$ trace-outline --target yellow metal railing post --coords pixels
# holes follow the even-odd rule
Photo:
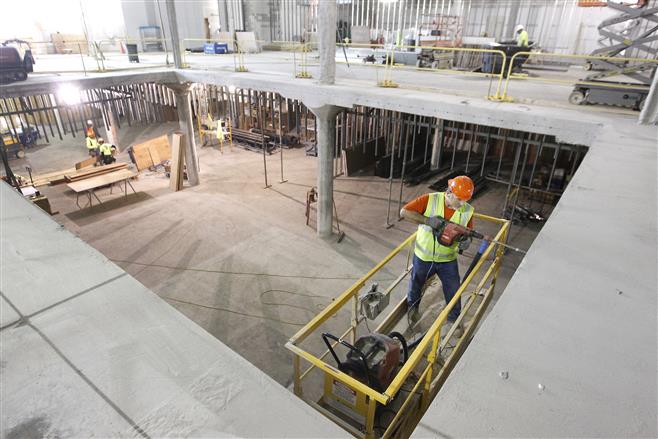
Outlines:
[[[376,411],[377,401],[369,397],[366,420],[365,431],[365,439],[374,439],[375,437],[374,428],[374,424]]]
[[[431,385],[432,379],[433,367],[435,363],[439,346],[440,339],[441,333],[441,328],[440,326],[433,339],[432,346],[427,358],[428,364],[428,372],[425,378],[425,382],[423,386],[423,390],[421,403],[421,407],[424,409],[428,407],[430,402],[429,398],[430,396]]]
[[[352,310],[351,315],[352,313],[351,325],[352,329],[351,334],[351,342],[353,345],[356,341],[357,329],[359,321],[359,312],[358,314],[359,303],[358,290],[353,297],[352,306]]]
[[[301,367],[300,362],[300,357],[297,355],[293,355],[294,377],[294,381],[293,390],[296,395],[301,398],[303,397],[303,392],[301,384],[300,371]]]
[[[387,88],[397,88],[399,85],[392,80],[392,69],[395,63],[394,58],[394,53],[395,47],[386,49],[386,59],[384,71],[384,79],[376,84],[380,87]]]
[[[295,76],[296,78],[309,79],[313,76],[308,72],[307,67],[307,55],[308,47],[307,43],[301,43],[300,48],[301,48],[300,53],[300,73],[296,73]],[[293,55],[295,58],[295,52],[293,48]],[[296,71],[296,61],[295,63],[295,73]]]
[[[235,71],[238,72],[248,72],[248,70],[244,64],[244,53],[242,48],[237,39],[235,41],[236,52],[237,54],[237,66],[235,67]]]

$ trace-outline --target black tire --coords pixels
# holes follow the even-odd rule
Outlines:
[[[26,80],[28,76],[26,72],[25,71],[21,71],[16,74],[16,77],[18,81],[22,81]]]
[[[440,63],[439,65],[439,61],[433,61],[431,64],[431,68],[434,69],[439,69]]]
[[[21,149],[20,149],[15,152],[15,155],[18,160],[19,159],[25,158],[25,151]]]
[[[593,67],[591,63],[590,62],[586,62],[584,65],[584,70],[588,71],[592,70]]]
[[[641,112],[643,110],[646,99],[647,98],[642,98],[637,105],[637,110]]]
[[[581,105],[585,103],[585,95],[582,91],[576,90],[570,94],[570,95],[568,99],[569,101],[572,105]]]

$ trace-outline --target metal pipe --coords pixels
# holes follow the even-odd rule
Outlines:
[[[263,116],[261,99],[262,97],[262,91],[258,95],[259,122],[260,128],[262,148],[263,150],[264,179],[265,183],[265,188],[272,187],[268,183],[266,156],[266,148],[264,131]]]
[[[389,180],[389,191],[387,207],[386,227],[389,228],[394,225],[390,222],[390,207],[392,195],[393,175],[394,169],[395,147],[395,139],[398,136],[394,133],[392,142],[391,143],[391,158]],[[397,112],[398,116],[401,112]]]

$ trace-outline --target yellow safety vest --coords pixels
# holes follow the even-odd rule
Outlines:
[[[517,45],[521,47],[528,47],[529,43],[528,39],[528,35],[527,31],[523,30],[519,33],[519,34],[517,38]]]
[[[103,155],[112,155],[112,145],[107,143],[102,143],[104,144],[100,145],[100,153]]]
[[[456,242],[450,247],[441,245],[436,239],[431,228],[424,224],[420,224],[416,235],[415,250],[414,252],[417,257],[426,262],[448,262],[456,259],[458,243]],[[444,218],[445,192],[429,193],[429,200],[424,215],[426,217],[439,216]],[[456,210],[449,220],[466,227],[473,215],[474,209],[470,204],[464,203],[460,209]]]
[[[94,149],[98,148],[98,143],[96,139],[95,138],[87,137],[86,140],[86,144],[88,149]]]

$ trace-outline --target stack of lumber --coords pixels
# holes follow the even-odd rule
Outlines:
[[[233,127],[232,132],[233,140],[241,143],[247,145],[247,149],[262,151],[263,145],[263,136],[259,133],[255,133],[250,131],[234,128]],[[266,152],[270,153],[275,149],[275,146],[272,144],[270,136],[266,135],[264,136]]]
[[[79,170],[74,173],[66,174],[64,176],[66,182],[68,183],[82,180],[100,175],[127,168],[127,163],[113,163],[115,164],[106,165],[83,170]]]
[[[128,163],[114,163],[114,164],[90,168],[80,169],[78,170],[71,168],[55,172],[37,175],[33,175],[32,180],[35,187],[50,185],[55,185],[68,182],[75,181],[110,172],[119,169],[123,169],[127,167]]]
[[[172,152],[169,144],[167,135],[161,136],[136,145],[132,146],[132,158],[138,170],[139,171],[156,166],[167,160],[172,159]]]
[[[77,172],[75,168],[70,168],[66,169],[48,173],[40,174],[36,174],[32,176],[33,186],[37,187],[49,185],[54,184],[51,182],[55,181],[64,182],[64,175]]]
[[[97,157],[89,157],[89,158],[75,164],[75,169],[78,170],[86,167],[93,166],[96,162],[97,164],[98,159]]]
[[[171,153],[170,188],[174,191],[180,191],[183,187],[184,163],[183,137],[183,133],[177,131],[172,134]]]

